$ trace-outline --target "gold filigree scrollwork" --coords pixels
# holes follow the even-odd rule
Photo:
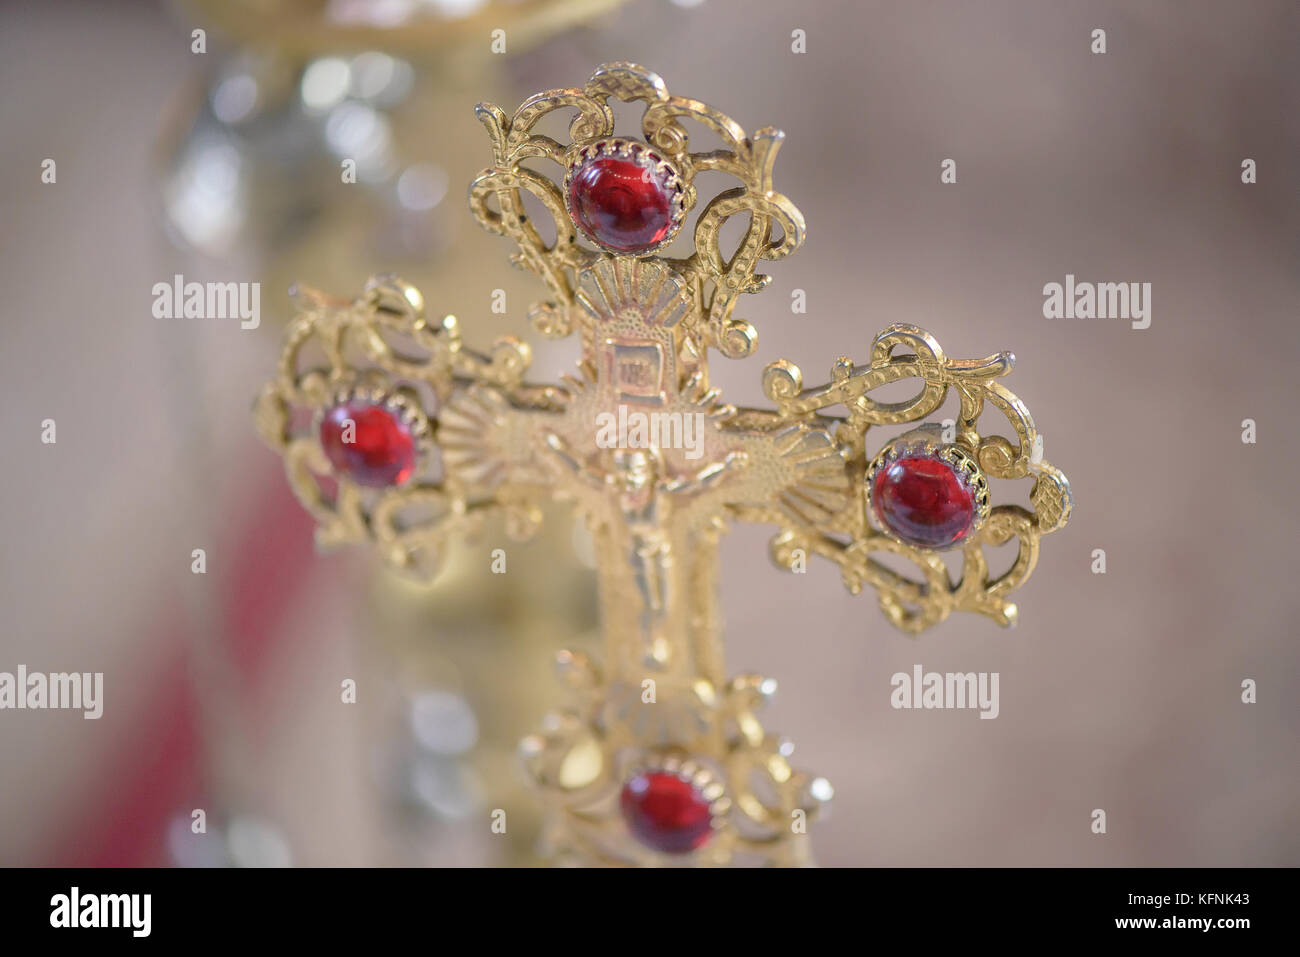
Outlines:
[[[520,745],[527,775],[555,815],[549,837],[550,849],[557,858],[583,863],[644,866],[675,862],[707,867],[753,863],[782,866],[804,865],[810,861],[805,826],[815,821],[832,792],[827,782],[794,769],[789,762],[790,744],[765,731],[757,714],[775,691],[775,681],[743,674],[719,689],[702,680],[671,689],[650,708],[639,699],[643,689],[612,683],[588,657],[579,653],[560,652],[559,672],[574,698],[572,706],[547,717],[541,729]],[[631,769],[650,768],[688,775],[711,803],[712,829],[709,840],[694,852],[662,856],[630,836],[619,802]]]
[[[530,97],[510,118],[498,107],[481,103],[476,112],[490,134],[495,164],[478,175],[470,190],[470,209],[483,227],[512,239],[519,248],[512,260],[545,281],[554,299],[534,305],[531,315],[544,336],[567,337],[585,317],[575,303],[576,274],[593,264],[601,254],[583,247],[558,183],[523,164],[546,159],[563,169],[574,152],[609,137],[615,129],[609,98],[646,103],[640,129],[647,145],[663,153],[681,184],[686,211],[697,204],[696,175],[712,170],[735,177],[742,184],[714,196],[699,213],[694,229],[694,250],[688,258],[665,260],[681,276],[691,304],[686,322],[693,337],[735,359],[751,354],[758,337],[753,325],[733,315],[739,295],[761,291],[770,278],[755,272],[761,261],[784,258],[802,245],[806,226],[798,209],[773,187],[773,167],[784,134],[766,127],[750,137],[733,119],[698,101],[670,95],[661,77],[635,64],[617,63],[600,67],[582,89],[557,89]],[[540,120],[552,112],[571,109],[577,112],[569,127],[570,145],[533,131]],[[534,195],[554,221],[556,239],[548,245],[524,213],[524,192]],[[724,148],[692,153],[686,121],[693,121],[720,137]],[[728,254],[719,245],[725,222],[736,216],[748,217],[748,226],[736,249]]]
[[[1006,352],[974,360],[949,359],[933,336],[914,326],[897,324],[876,336],[868,365],[858,367],[845,357],[833,364],[829,383],[805,390],[799,367],[782,359],[767,366],[763,378],[764,392],[777,408],[772,414],[747,409],[746,418],[785,425],[802,422],[833,429],[853,485],[863,491],[847,508],[824,521],[793,523],[768,509],[741,508],[739,517],[771,522],[783,527],[771,544],[775,562],[790,568],[798,553],[822,555],[840,565],[846,586],[856,594],[868,584],[877,590],[881,608],[892,623],[908,633],[918,633],[958,610],[980,613],[1006,626],[1016,623],[1017,607],[1006,597],[1028,579],[1037,561],[1040,537],[1065,525],[1073,503],[1066,476],[1042,458],[1042,439],[1025,404],[997,380],[1011,372],[1015,356]],[[1032,512],[1015,505],[995,505],[976,532],[961,545],[962,572],[954,582],[941,553],[899,541],[872,525],[865,500],[870,428],[923,421],[938,410],[952,389],[960,399],[952,443],[975,461],[986,476],[1007,480],[1032,478]],[[991,578],[984,549],[1014,541],[1018,550],[1010,569]],[[920,388],[910,400],[891,402],[875,400],[870,394],[888,384],[916,379]],[[920,572],[916,578],[901,575],[871,555],[883,552],[911,561]],[[1000,413],[1014,441],[992,428],[982,429],[981,417],[989,406]],[[829,416],[825,410],[839,405],[848,411],[843,417]]]
[[[508,531],[522,538],[532,533],[540,520],[539,495],[526,481],[482,485],[477,473],[495,466],[482,460],[495,452],[483,444],[457,442],[464,409],[476,403],[546,408],[553,401],[552,390],[524,385],[531,354],[526,344],[507,336],[498,340],[487,355],[465,348],[454,316],[428,323],[418,289],[390,275],[372,278],[357,299],[337,300],[309,288],[296,288],[292,296],[299,313],[290,326],[277,377],[265,386],[255,405],[254,419],[263,440],[283,455],[290,487],[318,524],[316,540],[323,549],[370,542],[391,566],[426,580],[437,574],[445,540],[474,533],[491,510],[504,510]],[[321,440],[321,419],[329,410],[350,402],[381,407],[411,433],[419,468],[411,478],[370,488],[330,461]],[[490,428],[476,433],[479,439],[496,434]]]

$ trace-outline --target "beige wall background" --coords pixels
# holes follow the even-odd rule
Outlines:
[[[719,106],[751,130],[771,123],[788,133],[775,178],[808,219],[809,241],[795,258],[773,265],[771,290],[742,305],[761,337],[753,360],[716,365],[715,381],[737,402],[759,402],[762,366],[783,356],[820,381],[841,353],[862,361],[877,330],[897,320],[927,327],[954,357],[1014,349],[1020,362],[1007,384],[1027,402],[1077,496],[1071,525],[1047,539],[1015,631],[960,617],[914,640],[889,630],[869,596],[850,597],[829,565],[792,577],[770,566],[765,528],[740,528],[725,541],[722,573],[730,666],[780,680],[766,723],[796,740],[798,764],[830,778],[837,791],[832,817],[814,831],[819,862],[832,865],[1294,865],[1300,862],[1300,661],[1296,649],[1296,361],[1300,354],[1300,10],[1293,2],[868,3],[639,0],[594,25],[499,62],[492,82],[508,108],[536,89],[580,84],[599,61],[631,59],[657,70],[674,90]],[[105,671],[110,705],[99,723],[68,714],[0,713],[0,863],[36,863],[105,778],[100,756],[131,729],[156,679],[155,619],[162,597],[188,586],[192,542],[242,510],[273,463],[253,438],[246,410],[278,349],[278,320],[250,334],[227,327],[161,325],[149,315],[150,287],[178,270],[156,222],[151,148],[180,88],[195,75],[186,26],[148,2],[9,6],[0,15],[1,376],[4,382],[0,666]],[[359,757],[372,743],[317,692],[366,647],[366,558],[323,559],[269,679],[251,705],[263,728],[236,768],[237,791],[279,821],[303,863],[391,862],[389,823],[368,793]],[[890,675],[919,663],[927,670],[1000,672],[1001,716],[890,709]],[[1152,283],[1152,325],[1043,319],[1043,285],[1078,279]],[[448,296],[473,341],[499,276],[528,288],[507,266],[505,244],[475,229],[458,202],[481,160],[449,164],[451,241],[478,263],[482,289]],[[482,137],[466,99],[460,112],[426,118],[442,139]],[[561,369],[572,357],[555,347],[540,351],[539,373]],[[40,159],[58,157],[59,185],[39,184]],[[343,293],[356,285],[351,275],[306,277]],[[58,446],[39,445],[40,421],[58,420]],[[263,314],[288,314],[277,290],[266,289]],[[807,291],[807,315],[789,314],[791,290]],[[1242,159],[1258,162],[1258,184],[1241,184]],[[1090,832],[1092,809],[1107,810],[1108,834]],[[1088,51],[1095,27],[1107,30],[1107,54]],[[957,184],[940,184],[943,159],[957,161]],[[1240,702],[1245,678],[1258,681],[1258,704]],[[792,30],[806,30],[807,53],[791,53]],[[1107,574],[1092,574],[1093,550],[1106,550]],[[1241,442],[1243,419],[1257,422],[1257,443]]]

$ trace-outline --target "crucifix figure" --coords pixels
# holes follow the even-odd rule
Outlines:
[[[387,562],[414,575],[434,576],[448,536],[473,534],[496,512],[521,540],[536,530],[545,501],[573,501],[595,542],[603,644],[601,661],[563,651],[558,660],[574,700],[521,746],[525,766],[552,813],[548,844],[556,859],[610,864],[807,864],[807,825],[831,794],[829,784],[791,768],[788,747],[764,729],[756,714],[776,685],[755,675],[727,678],[715,581],[719,540],[733,521],[773,525],[771,554],[778,567],[801,574],[813,555],[832,561],[853,594],[870,585],[888,622],[913,635],[965,610],[1013,626],[1018,612],[1008,596],[1033,572],[1042,535],[1064,526],[1073,503],[1066,477],[1043,458],[1042,440],[1025,404],[1001,383],[1015,362],[1010,352],[972,360],[950,359],[928,332],[900,323],[874,336],[863,362],[836,358],[827,383],[806,389],[798,366],[778,359],[761,376],[769,409],[731,406],[709,384],[709,355],[742,360],[754,351],[758,331],[734,313],[739,297],[765,288],[757,265],[792,254],[804,240],[803,216],[771,182],[782,133],[766,128],[749,136],[735,121],[698,101],[671,95],[658,75],[630,63],[600,66],[585,86],[536,94],[510,116],[492,105],[477,108],[492,145],[492,163],[470,185],[470,210],[482,226],[515,241],[514,261],[546,283],[551,296],[530,311],[539,334],[579,340],[578,372],[546,386],[526,380],[531,354],[525,343],[505,336],[484,354],[465,347],[455,318],[429,321],[420,292],[394,277],[377,277],[351,302],[303,290],[280,370],[257,402],[256,421],[266,441],[283,454],[294,491],[318,521],[321,546],[371,541]],[[610,98],[645,103],[638,137],[616,135]],[[995,485],[1029,479],[1031,508],[992,502]],[[694,179],[703,171],[726,173],[740,184],[703,202]],[[536,131],[540,119],[557,111],[572,112],[567,145]],[[1009,570],[993,576],[983,550],[1014,542],[1018,552]],[[918,387],[907,402],[880,402],[871,393],[903,379]],[[548,242],[523,210],[528,193],[554,222]],[[692,152],[688,123],[720,136],[724,148]],[[733,216],[745,227],[734,249],[723,252],[719,234]],[[681,242],[693,214],[692,251],[684,259],[659,255]],[[608,423],[658,422],[643,442]],[[959,405],[951,423],[928,421],[951,394]],[[872,429],[911,424],[912,430],[877,443]]]
[[[667,613],[673,602],[669,589],[674,561],[673,523],[672,514],[675,502],[683,501],[718,484],[729,471],[740,468],[748,460],[745,452],[730,452],[721,463],[712,463],[690,476],[664,477],[661,451],[652,446],[644,449],[609,449],[596,456],[607,465],[599,471],[577,460],[560,437],[549,431],[544,440],[564,476],[575,480],[574,495],[588,498],[588,513],[596,515],[609,511],[600,521],[605,529],[624,540],[620,547],[635,582],[640,601],[640,633],[637,644],[646,652],[646,666],[662,664],[669,653],[671,628]]]

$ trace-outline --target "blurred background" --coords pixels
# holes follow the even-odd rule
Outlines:
[[[533,545],[511,550],[511,575],[489,576],[486,543],[468,544],[433,590],[406,586],[360,552],[314,555],[309,521],[250,424],[250,402],[275,365],[294,279],[350,298],[372,272],[395,271],[423,288],[431,312],[458,314],[471,345],[529,332],[524,313],[543,287],[508,264],[509,243],[476,227],[464,206],[467,184],[491,157],[472,106],[489,99],[508,111],[536,90],[581,85],[598,63],[626,58],[659,71],[672,91],[717,105],[749,130],[776,124],[788,134],[775,179],[808,219],[809,241],[740,312],[761,331],[753,360],[714,363],[714,381],[733,402],[760,404],[762,366],[784,356],[820,382],[841,353],[863,362],[876,331],[899,320],[924,326],[957,358],[1013,348],[1020,363],[1007,384],[1027,402],[1077,497],[1071,525],[1047,539],[1015,631],[961,616],[914,640],[890,630],[869,596],[850,597],[828,564],[791,576],[770,565],[767,528],[739,528],[724,540],[722,582],[730,670],[769,674],[781,684],[764,724],[798,742],[795,763],[835,784],[833,815],[812,831],[817,860],[826,865],[1294,865],[1300,862],[1300,679],[1294,586],[1297,360],[1300,355],[1300,11],[1295,2],[888,2],[742,0],[191,0],[8,3],[0,14],[1,281],[0,428],[6,452],[0,530],[0,670],[104,672],[104,717],[54,711],[0,711],[0,864],[535,864],[536,813],[514,765],[515,741],[564,698],[548,667],[556,648],[585,646],[595,627],[592,573],[562,510]],[[262,282],[261,324],[154,319],[152,286],[180,273],[193,280]],[[924,670],[1000,672],[1001,715],[890,709],[890,676]],[[1071,273],[1081,280],[1152,283],[1152,322],[1044,320],[1042,287]],[[568,369],[575,345],[535,337],[537,379]],[[490,809],[509,809],[510,834],[491,834]],[[340,183],[340,158],[357,158],[358,183]],[[207,811],[207,839],[190,834],[192,809]],[[808,314],[790,315],[791,290],[806,290]],[[357,705],[340,704],[343,679],[357,680]],[[494,288],[508,291],[506,316],[489,311]],[[1258,703],[1241,703],[1242,680],[1258,682]],[[1107,811],[1107,834],[1091,833],[1094,808]],[[943,160],[956,160],[957,183],[940,183]],[[206,550],[206,575],[191,572],[193,549]],[[57,421],[57,443],[39,441],[45,419]],[[1257,163],[1258,183],[1241,182],[1245,158]],[[42,160],[56,160],[56,182],[42,183]]]

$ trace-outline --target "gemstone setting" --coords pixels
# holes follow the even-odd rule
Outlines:
[[[382,488],[398,486],[408,481],[415,472],[421,452],[422,439],[428,428],[426,419],[414,410],[403,395],[381,395],[341,394],[319,416],[317,432],[322,450],[336,473],[358,485],[370,488]]]
[[[960,544],[982,525],[990,510],[987,483],[975,459],[962,446],[937,443],[929,432],[904,436],[887,446],[871,464],[866,477],[866,487],[870,510],[878,525],[891,537],[906,544],[926,549],[943,550]]]
[[[669,243],[676,235],[685,219],[685,188],[677,170],[657,151],[638,141],[614,139],[599,141],[576,149],[568,160],[563,186],[568,211],[574,224],[583,235],[598,246],[617,253],[643,255]]]
[[[698,771],[692,776],[690,766],[638,769],[627,777],[620,793],[620,810],[630,832],[641,844],[656,852],[673,855],[687,854],[704,846],[712,837],[725,805],[721,786],[710,780],[707,772]]]

